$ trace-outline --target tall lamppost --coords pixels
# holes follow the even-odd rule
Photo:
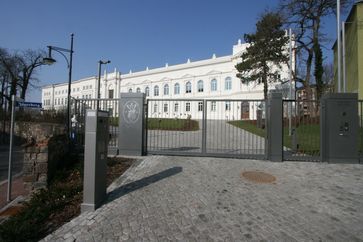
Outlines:
[[[65,59],[67,63],[69,72],[68,75],[68,82],[67,103],[67,118],[66,120],[67,134],[69,138],[71,133],[70,130],[70,107],[71,87],[72,71],[72,67],[73,47],[73,39],[74,35],[72,32],[71,37],[71,44],[70,49],[67,49],[54,46],[47,46],[48,48],[48,57],[43,58],[43,63],[50,65],[55,64],[56,60],[52,58],[51,54],[52,50],[57,52],[61,54]],[[69,60],[66,56],[63,52],[65,52],[69,53]]]
[[[100,87],[101,71],[101,65],[105,65],[111,63],[111,61],[109,60],[105,61],[99,60],[98,63],[99,63],[98,68],[98,80],[97,95],[97,110],[99,110],[99,99],[101,98],[100,93]]]

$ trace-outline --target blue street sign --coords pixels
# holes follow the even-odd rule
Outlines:
[[[18,102],[18,106],[20,107],[31,108],[42,108],[42,103],[28,102]]]

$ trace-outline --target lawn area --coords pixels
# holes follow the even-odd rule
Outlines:
[[[157,118],[148,118],[147,128],[150,130],[169,130],[190,131],[194,131],[199,130],[199,125],[198,121],[189,119],[177,119]]]
[[[296,136],[298,148],[299,151],[304,153],[311,154],[319,154],[320,148],[320,129],[319,124],[300,124],[296,129]],[[265,130],[257,127],[255,124],[249,121],[241,120],[236,121],[230,121],[229,123],[235,126],[262,137],[265,137]],[[288,127],[284,127],[283,142],[284,147],[292,148],[292,138],[289,134]]]
[[[265,137],[266,133],[265,129],[258,128],[255,124],[249,121],[243,120],[238,120],[236,121],[231,121],[227,122],[237,127],[245,130],[252,133],[262,137]]]

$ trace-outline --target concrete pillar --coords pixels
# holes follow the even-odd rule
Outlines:
[[[120,93],[119,121],[119,154],[124,155],[135,155],[140,156],[144,154],[146,141],[145,136],[145,116],[144,111],[145,93]]]
[[[321,159],[323,162],[338,163],[359,163],[358,152],[358,144],[359,126],[358,122],[359,118],[358,113],[358,93],[331,93],[326,95],[321,99],[320,120],[320,149]]]
[[[109,129],[108,120],[108,112],[104,111],[91,110],[87,110],[86,116],[85,139],[84,166],[84,181],[83,202],[81,205],[81,212],[96,210],[106,198],[106,190],[107,186],[106,179],[107,172],[108,138]]]
[[[282,97],[282,93],[270,93],[267,102],[267,110],[266,108],[267,114],[267,158],[272,161],[279,162],[283,161],[283,118],[282,120],[283,112]]]

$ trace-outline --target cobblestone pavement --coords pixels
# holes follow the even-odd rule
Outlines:
[[[123,240],[136,241],[275,241],[363,241],[363,165],[350,165],[294,162],[274,163],[267,161],[189,157],[168,157],[150,156],[129,170],[115,183],[109,187],[111,193],[106,204],[94,212],[84,213],[45,238],[46,241],[117,241]],[[244,171],[263,171],[276,177],[276,182],[267,184],[255,183],[247,180],[240,175]]]

